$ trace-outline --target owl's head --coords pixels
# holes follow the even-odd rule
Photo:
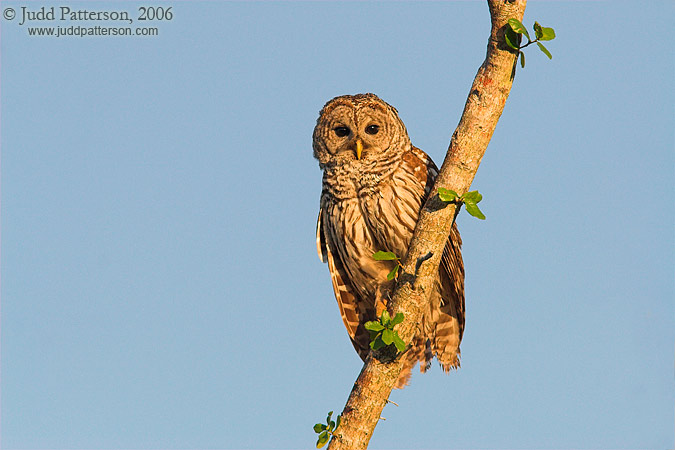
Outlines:
[[[374,161],[381,161],[399,157],[411,147],[407,131],[395,108],[385,102],[375,95],[369,94],[346,95],[334,98],[327,103],[321,111],[313,135],[313,143],[314,157],[319,160],[320,167],[349,164],[370,164]]]

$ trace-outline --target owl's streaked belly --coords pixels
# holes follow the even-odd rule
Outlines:
[[[401,258],[405,256],[421,208],[423,193],[423,187],[403,171],[398,170],[387,182],[360,191],[357,196],[350,198],[334,199],[327,212],[327,218],[331,223],[332,239],[341,244],[336,246],[340,252],[340,257],[349,271],[353,284],[364,298],[373,299],[379,287],[389,288],[393,283],[387,280],[387,275],[394,267],[396,263],[389,261],[374,261],[373,254],[378,251],[391,251]]]

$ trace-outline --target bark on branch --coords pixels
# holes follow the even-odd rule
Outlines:
[[[403,267],[406,274],[415,274],[417,260],[430,252],[433,256],[421,264],[414,279],[402,276],[393,295],[393,311],[405,313],[405,321],[396,328],[403,341],[410,342],[421,317],[422,307],[428,301],[438,269],[443,250],[456,214],[456,205],[442,202],[435,193],[440,186],[462,194],[468,191],[502,112],[512,86],[514,69],[517,54],[505,45],[504,32],[508,18],[522,20],[527,0],[487,0],[492,22],[485,60],[479,69],[472,85],[461,119],[451,139],[450,145],[433,190],[420,215]],[[402,359],[385,364],[374,358],[371,351],[352,390],[342,414],[342,423],[327,448],[334,450],[347,450],[366,449],[388,398],[402,368]]]

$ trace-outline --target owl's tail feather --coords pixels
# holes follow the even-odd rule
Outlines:
[[[411,346],[411,347],[404,356],[405,360],[403,367],[396,384],[393,388],[400,389],[405,387],[409,382],[413,369],[419,360],[420,364],[420,368],[421,372],[425,372],[431,367],[432,352],[429,341],[423,338],[415,337]]]
[[[444,372],[448,372],[452,369],[457,369],[460,365],[459,357],[460,353],[459,345],[461,340],[459,323],[449,305],[442,305],[440,309],[442,313],[438,315],[438,319],[431,340],[431,350],[433,354],[438,360]]]
[[[413,344],[404,357],[406,358],[401,372],[394,388],[401,389],[408,385],[413,369],[418,361],[420,364],[420,372],[424,373],[430,369],[433,357],[436,356],[443,371],[447,373],[452,369],[456,369],[460,367],[460,357],[459,348],[440,348],[428,339],[416,337],[413,342]]]
[[[455,354],[448,360],[439,360],[440,365],[442,369],[445,373],[449,373],[451,369],[458,369],[460,366],[460,356],[459,351]]]

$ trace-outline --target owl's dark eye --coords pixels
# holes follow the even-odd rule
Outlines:
[[[377,125],[370,125],[365,128],[365,132],[368,134],[373,135],[377,134],[379,131],[379,126]]]
[[[339,137],[343,137],[347,136],[350,132],[350,129],[347,127],[343,126],[339,126],[335,128],[334,129],[335,134]]]

